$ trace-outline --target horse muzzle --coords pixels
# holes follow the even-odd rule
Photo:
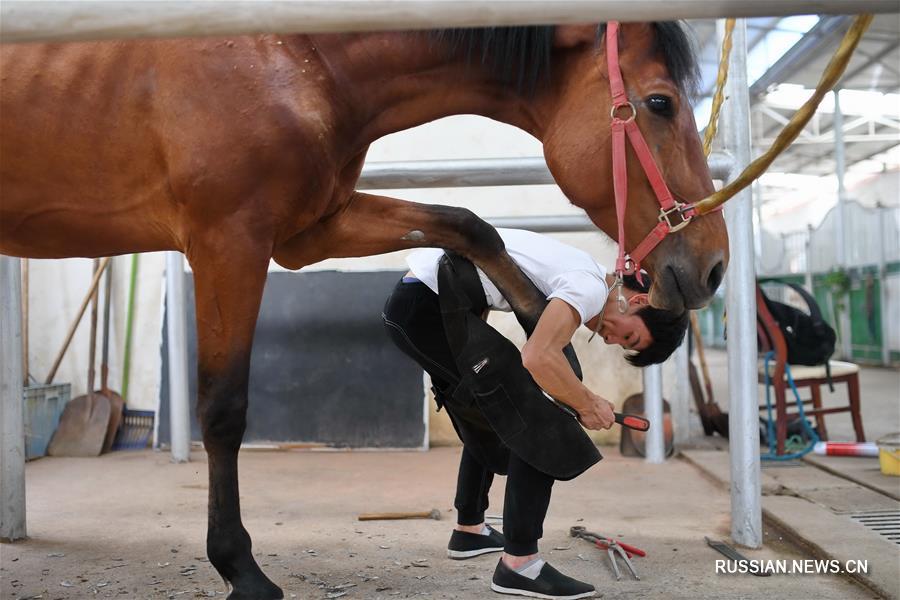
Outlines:
[[[723,252],[719,251],[705,257],[702,265],[692,265],[690,260],[676,257],[665,259],[655,270],[650,298],[651,304],[658,308],[676,311],[702,308],[709,303],[724,277],[725,263]]]

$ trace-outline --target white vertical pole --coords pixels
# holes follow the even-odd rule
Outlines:
[[[752,188],[747,188],[726,204],[725,215],[730,241],[730,263],[726,276],[726,303],[728,320],[729,441],[731,472],[731,494],[732,538],[736,543],[753,548],[760,548],[762,540],[759,442],[758,431],[756,319]],[[751,150],[747,67],[746,20],[739,19],[734,30],[726,94],[729,101],[724,104],[721,122],[726,146],[735,156],[734,176],[751,161]],[[720,20],[718,27],[721,36],[723,25]]]
[[[688,367],[689,359],[687,337],[686,335],[684,340],[673,354],[673,363],[675,375],[671,405],[674,440],[676,447],[682,447],[691,439],[690,393],[691,395]]]
[[[845,219],[846,191],[844,180],[846,167],[845,160],[845,148],[843,136],[843,116],[839,101],[840,89],[835,89],[832,93],[834,98],[833,129],[834,143],[835,173],[837,180],[836,240],[837,262],[839,266],[846,266],[848,257],[845,231],[846,227]]]
[[[757,270],[761,272],[763,253],[763,223],[761,207],[762,206],[761,185],[758,178],[751,184],[753,187],[753,195],[755,219],[754,220],[754,242],[755,264]]]
[[[812,295],[814,291],[813,284],[812,247],[812,240],[813,230],[812,226],[807,225],[804,247],[805,255],[805,269],[804,278],[805,286]]]
[[[838,267],[847,268],[851,262],[848,254],[847,233],[848,226],[847,217],[847,194],[844,180],[846,171],[845,148],[843,129],[843,115],[840,105],[840,90],[836,88],[833,92],[834,101],[833,128],[834,141],[835,171],[838,186],[837,195],[836,225],[837,261]],[[845,309],[839,315],[840,346],[843,359],[848,360],[852,357],[850,313],[849,298],[848,294]]]
[[[879,253],[878,272],[879,282],[880,316],[882,345],[881,349],[882,357],[882,363],[885,367],[890,365],[890,315],[888,303],[889,299],[887,288],[886,249],[886,243],[885,228],[889,222],[889,215],[887,207],[879,206],[877,210],[879,214],[878,225],[879,230],[878,235]]]
[[[184,278],[183,256],[180,252],[169,251],[166,257],[166,278],[168,365],[171,453],[174,462],[189,462],[190,442],[190,434],[187,343],[186,306],[186,298]]]
[[[26,537],[25,472],[25,444],[23,394],[22,330],[21,317],[21,274],[20,259],[0,255],[0,429],[0,504],[0,540],[10,541]]]
[[[662,464],[665,460],[662,389],[662,365],[657,364],[643,368],[643,389],[645,413],[651,425],[645,436],[645,462],[653,464]]]

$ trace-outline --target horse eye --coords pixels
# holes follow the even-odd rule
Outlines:
[[[646,99],[646,104],[652,112],[659,115],[668,117],[673,116],[673,103],[669,97],[662,95],[652,95]]]

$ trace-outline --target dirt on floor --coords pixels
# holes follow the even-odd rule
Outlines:
[[[500,597],[488,589],[497,554],[461,561],[446,559],[446,545],[455,517],[452,504],[459,448],[440,448],[425,452],[242,452],[240,461],[243,520],[254,541],[254,554],[266,573],[284,590],[286,598],[390,599],[395,598],[474,599]],[[205,557],[206,457],[196,452],[190,464],[171,464],[165,452],[118,452],[95,459],[43,459],[27,464],[28,541],[0,545],[0,596],[5,599],[146,598],[225,597],[226,588]],[[730,497],[683,460],[672,459],[662,466],[622,457],[613,449],[603,448],[606,459],[574,481],[556,484],[541,546],[545,558],[564,573],[593,583],[604,598],[731,598],[843,600],[875,596],[839,575],[776,575],[769,577],[716,574],[716,560],[724,558],[705,545],[704,536],[727,541],[730,530]],[[633,559],[640,581],[627,576],[616,582],[605,552],[568,536],[569,527],[578,524],[647,550],[647,557]],[[426,511],[439,508],[443,520],[358,522],[359,512]],[[770,532],[762,549],[740,551],[754,559],[808,558]],[[489,514],[502,514],[503,478],[496,478]]]

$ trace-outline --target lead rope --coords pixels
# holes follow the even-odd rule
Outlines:
[[[813,450],[816,443],[820,441],[819,436],[806,419],[802,400],[791,373],[790,365],[785,364],[785,375],[797,403],[798,415],[802,428],[810,441],[804,446],[801,439],[798,443],[791,437],[792,452],[781,455],[777,454],[776,435],[770,390],[772,386],[769,367],[771,361],[775,355],[775,351],[769,351],[764,358],[764,366],[766,394],[767,421],[766,425],[768,452],[760,455],[760,459],[765,460],[783,461],[801,458]]]
[[[733,31],[737,19],[730,18],[725,21],[724,32],[721,53],[717,76],[716,89],[713,98],[710,116],[704,135],[703,148],[704,156],[708,158],[711,152],[712,143],[717,132],[717,125],[722,105],[724,101],[724,86],[727,81],[730,55],[733,46],[732,41]]]
[[[750,163],[737,178],[705,199],[695,204],[695,212],[699,215],[706,214],[719,207],[746,187],[767,170],[772,163],[797,137],[815,113],[818,106],[823,98],[836,84],[844,72],[860,40],[873,19],[872,14],[861,14],[855,18],[825,70],[813,94],[798,110],[778,135],[769,150]]]

